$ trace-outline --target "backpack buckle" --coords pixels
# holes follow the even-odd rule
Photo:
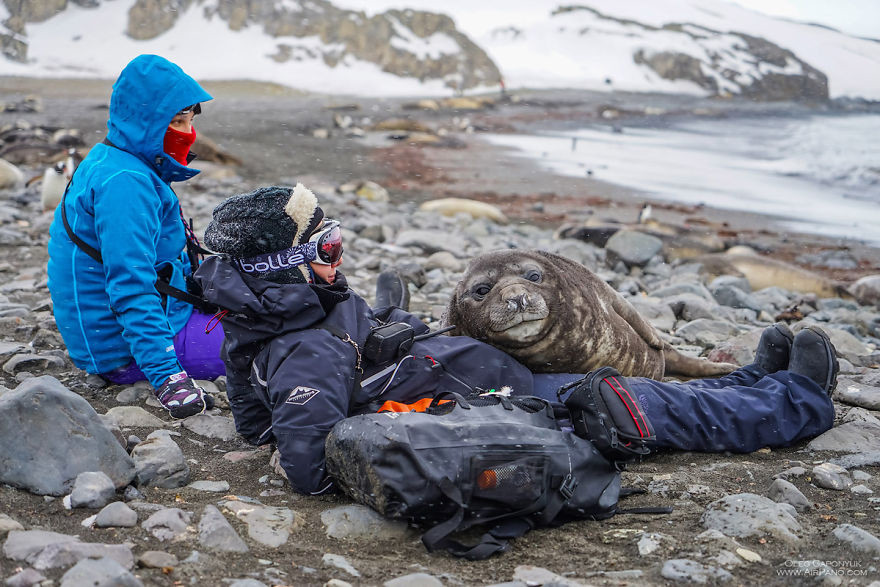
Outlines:
[[[566,500],[570,499],[573,495],[578,483],[571,474],[568,474],[563,480],[559,488],[559,491],[563,496]]]

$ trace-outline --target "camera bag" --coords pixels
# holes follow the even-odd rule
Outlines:
[[[601,519],[615,515],[621,490],[619,471],[589,441],[558,425],[552,404],[536,397],[506,397],[499,394],[486,394],[466,399],[456,394],[440,394],[425,412],[385,412],[354,416],[338,422],[326,439],[326,467],[340,488],[357,502],[368,506],[387,517],[404,520],[425,529],[422,540],[428,550],[445,549],[455,555],[477,561],[508,549],[508,539],[520,536],[533,527],[555,525],[570,519]],[[490,528],[476,544],[465,545],[451,536],[479,524]],[[440,405],[442,397],[455,399]]]
[[[641,459],[650,452],[650,445],[655,439],[654,428],[632,393],[625,378],[612,367],[604,367],[586,374],[583,378],[561,387],[557,393],[560,399],[570,390],[568,397],[563,401],[568,409],[574,430],[579,436],[589,439],[600,452],[612,462],[621,467],[630,462]]]

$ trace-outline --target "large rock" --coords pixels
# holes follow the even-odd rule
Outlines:
[[[741,365],[745,365],[754,361],[756,348],[764,329],[755,329],[717,344],[707,357],[710,361],[721,362],[727,362]]]
[[[166,424],[160,419],[139,406],[117,406],[108,410],[104,418],[121,428],[137,427],[154,429],[163,427]]]
[[[200,414],[183,420],[183,427],[201,436],[220,440],[226,442],[230,441],[237,437],[237,433],[233,421],[231,417],[208,414]]]
[[[117,562],[109,558],[101,558],[96,560],[90,559],[81,560],[64,574],[61,579],[61,587],[82,587],[89,586],[104,587],[143,587],[143,583]]]
[[[159,430],[150,434],[145,441],[138,444],[132,450],[132,455],[136,468],[136,477],[138,486],[152,486],[166,488],[175,488],[184,486],[189,482],[190,470],[182,451],[166,431]]]
[[[101,508],[111,501],[115,494],[115,488],[113,482],[108,476],[101,472],[84,472],[77,476],[75,481],[73,490],[70,496],[70,504],[72,508]]]
[[[615,233],[606,243],[605,248],[610,262],[622,261],[628,266],[644,266],[656,255],[661,251],[663,244],[661,240],[651,235],[632,230],[622,230]]]
[[[405,523],[385,518],[373,510],[361,505],[347,505],[326,510],[321,513],[321,521],[325,525],[327,535],[332,538],[341,539],[366,539],[371,541],[394,540],[401,540],[406,538],[410,530]]]
[[[0,395],[0,481],[39,494],[60,496],[69,492],[77,476],[82,472],[101,471],[112,480],[117,489],[130,483],[135,474],[134,464],[123,448],[88,402],[80,396],[69,391],[53,377],[43,376],[26,380],[14,390]]]
[[[862,384],[858,381],[848,378],[841,378],[834,393],[834,398],[844,403],[875,411],[880,410],[880,387]]]
[[[169,541],[186,532],[192,515],[178,508],[164,508],[154,513],[140,525],[160,541]]]
[[[138,517],[136,512],[123,502],[113,502],[102,509],[97,515],[95,521],[95,526],[99,528],[120,527],[132,527],[136,525]]]
[[[221,502],[220,506],[230,511],[248,525],[248,534],[250,538],[266,546],[273,548],[279,547],[286,543],[289,537],[290,533],[302,526],[304,522],[302,516],[287,508],[267,506],[262,504],[230,499]]]
[[[456,243],[450,240],[448,233],[437,230],[404,230],[397,234],[395,241],[396,245],[404,247],[414,247],[420,249],[427,255],[442,251],[446,251],[454,254],[460,250]]]
[[[835,528],[833,532],[834,536],[843,542],[848,543],[852,549],[856,551],[869,553],[872,557],[876,557],[880,556],[880,539],[868,532],[856,526],[849,524],[841,524]]]
[[[808,498],[793,484],[785,479],[777,478],[771,484],[768,490],[768,496],[776,502],[789,504],[799,511],[804,511],[811,508],[812,504]]]
[[[727,571],[717,567],[709,566],[693,560],[687,559],[672,559],[666,561],[661,570],[661,575],[665,578],[677,582],[690,582],[702,584],[710,582],[724,582],[729,581],[734,577]]]
[[[817,451],[836,451],[852,453],[873,453],[880,452],[880,428],[872,423],[859,421],[845,423],[831,429],[810,441],[807,449]]]
[[[668,332],[672,330],[675,324],[676,319],[675,315],[669,305],[663,302],[657,301],[653,302],[639,297],[635,297],[628,300],[643,318],[644,318],[655,328],[661,331]]]
[[[726,496],[709,504],[700,520],[707,529],[716,529],[728,536],[745,538],[754,536],[761,537],[768,535],[787,542],[796,542],[800,540],[798,534],[802,528],[795,518],[796,512],[794,506],[774,502],[766,497],[747,493]]]
[[[128,570],[134,566],[134,558],[130,548],[126,545],[112,544],[84,543],[77,537],[46,531],[33,530],[29,531],[10,531],[3,547],[3,554],[9,559],[26,562],[39,570],[71,566],[81,559],[109,557]]]
[[[676,330],[675,334],[689,343],[707,347],[712,347],[739,334],[740,330],[736,324],[723,320],[713,320],[701,318],[690,322],[682,326]]]
[[[207,505],[204,509],[199,525],[199,542],[201,546],[209,550],[225,552],[247,552],[249,548],[221,512],[214,505]]]
[[[862,357],[870,355],[871,351],[857,338],[849,332],[836,328],[829,328],[824,325],[820,325],[828,335],[837,352],[838,356],[841,356],[856,365],[862,364]]]

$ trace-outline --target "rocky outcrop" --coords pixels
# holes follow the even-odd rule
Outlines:
[[[205,8],[205,17],[222,17],[233,31],[250,26],[262,26],[266,34],[279,39],[278,52],[272,57],[278,61],[299,60],[319,58],[333,68],[350,57],[379,65],[383,71],[404,77],[415,77],[421,80],[443,80],[447,86],[458,89],[498,83],[501,74],[487,54],[456,29],[453,20],[445,15],[413,10],[392,10],[369,17],[362,12],[339,9],[325,0],[280,3],[251,0],[224,0],[211,9]],[[317,47],[314,42],[302,43],[299,39],[319,38],[323,46]],[[163,0],[139,0],[138,4],[149,2],[158,2]],[[133,28],[130,15],[129,29]]]
[[[185,11],[191,4],[191,0],[137,0],[129,11],[128,25],[125,33],[134,40],[146,40],[154,38],[171,28],[175,23],[179,14]]]
[[[659,28],[634,21],[610,17],[586,6],[569,6],[554,11],[554,17],[584,10],[598,18],[624,25],[632,30],[632,34],[645,36],[645,47],[658,47],[638,49],[632,56],[635,63],[643,65],[663,79],[692,82],[712,95],[725,96],[737,94],[756,100],[826,101],[829,97],[827,76],[799,58],[793,53],[765,39],[734,31],[720,31],[687,23],[671,23]],[[651,37],[662,34],[662,38],[655,43]],[[672,51],[662,47],[676,47]],[[583,34],[587,34],[590,29],[584,29]]]
[[[339,9],[327,0],[222,0],[209,4],[201,0],[137,0],[129,11],[125,34],[136,40],[150,40],[171,29],[182,14],[192,10],[201,10],[205,19],[221,19],[234,31],[260,26],[265,34],[278,40],[272,59],[278,62],[320,60],[331,67],[349,65],[354,61],[374,63],[387,73],[426,81],[439,80],[452,89],[461,90],[487,85],[496,85],[501,79],[498,69],[485,52],[457,29],[453,20],[446,15],[414,10],[392,10],[369,17],[363,12]],[[67,8],[67,0],[6,0],[13,22],[20,23],[18,34],[24,32],[24,23],[44,20]],[[26,38],[16,34],[4,35],[0,29],[0,47],[7,57],[24,62],[27,55]]]

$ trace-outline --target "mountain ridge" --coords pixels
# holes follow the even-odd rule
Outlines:
[[[591,0],[554,7],[526,27],[507,26],[502,19],[489,35],[476,35],[457,25],[468,6],[463,0],[448,1],[440,8],[450,13],[390,8],[400,2],[371,0],[369,10],[358,10],[359,0],[3,0],[0,4],[0,45],[6,58],[0,60],[0,75],[41,76],[114,77],[130,58],[145,51],[165,55],[200,79],[256,79],[324,93],[379,95],[417,95],[496,90],[502,82],[509,88],[563,88],[681,93],[724,97],[738,95],[756,100],[825,101],[842,95],[880,100],[880,81],[873,81],[865,67],[880,67],[880,43],[848,36],[823,25],[807,25],[733,9],[718,0],[663,0],[638,10],[605,0]],[[834,51],[814,50],[796,35],[814,35]],[[425,1],[409,0],[409,5],[429,6]]]

